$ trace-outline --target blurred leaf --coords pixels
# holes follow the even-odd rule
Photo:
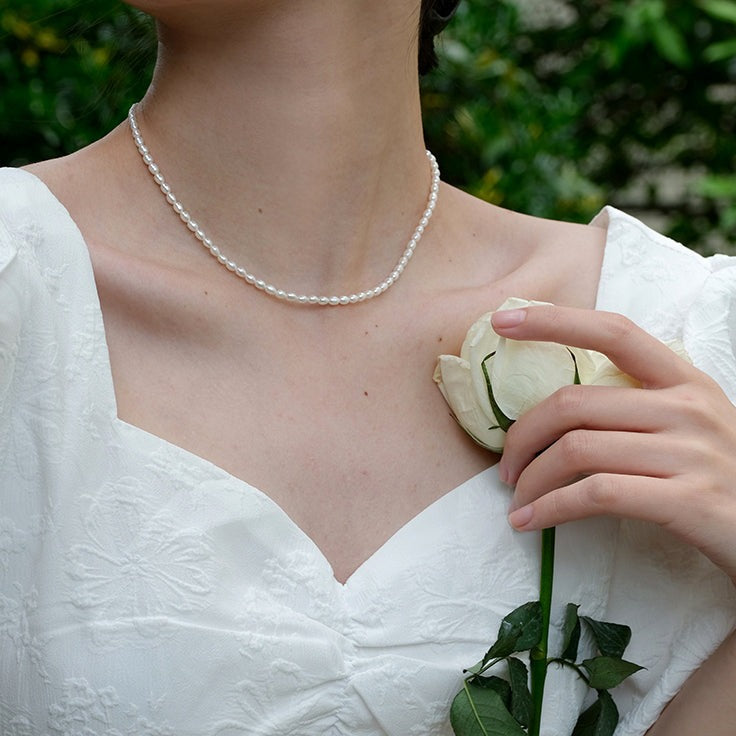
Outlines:
[[[727,21],[736,24],[736,1],[732,0],[700,0],[696,4],[700,7],[707,13],[715,18]]]
[[[736,58],[736,39],[732,39],[710,45],[704,50],[703,55],[704,59],[711,62],[716,62],[734,58]]]

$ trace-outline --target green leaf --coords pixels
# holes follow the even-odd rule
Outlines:
[[[703,56],[706,61],[713,62],[718,62],[736,57],[736,39],[730,39],[725,41],[713,43],[706,48],[703,53]]]
[[[687,45],[681,33],[673,26],[661,20],[650,25],[653,40],[655,45],[661,56],[671,63],[681,68],[689,67],[691,61],[690,54],[688,50]]]
[[[500,408],[495,399],[486,362],[495,356],[495,352],[485,357],[481,363],[481,367],[485,378],[487,392],[493,413],[499,427],[504,431],[508,431],[515,421],[506,416]]]
[[[713,17],[736,24],[736,2],[733,0],[701,0],[698,4],[700,8]]]
[[[598,621],[586,616],[582,616],[581,619],[590,627],[596,646],[601,654],[608,657],[621,658],[631,639],[631,631],[630,627],[624,625],[606,622]]]
[[[569,660],[573,662],[577,659],[578,648],[581,631],[580,620],[578,614],[579,605],[568,603],[566,607],[563,625],[563,651],[560,658]]]
[[[619,658],[603,656],[582,661],[582,666],[589,674],[589,686],[594,689],[605,690],[615,687],[631,675],[644,668],[635,664]]]
[[[537,645],[541,639],[542,633],[542,609],[539,601],[532,601],[524,604],[505,616],[500,625],[496,643],[489,649],[482,661],[484,665],[492,659],[503,658],[517,652],[528,651]]]
[[[711,198],[721,198],[728,199],[736,197],[736,175],[708,175],[700,179],[696,185],[696,190],[704,196]],[[734,48],[734,55],[736,55],[736,46]]]
[[[482,687],[466,681],[464,687],[455,698],[452,704],[450,712],[450,720],[454,733],[458,736],[527,736],[525,732],[514,719],[505,706],[501,697],[493,688]]]
[[[598,692],[598,699],[587,709],[580,716],[571,736],[612,736],[618,723],[619,713],[613,700],[607,691],[603,690]]]
[[[508,661],[509,676],[511,692],[511,704],[510,711],[515,720],[523,727],[528,728],[531,720],[533,704],[531,694],[528,685],[528,671],[526,665],[520,660],[511,656]]]
[[[506,708],[510,710],[512,694],[511,685],[505,680],[496,676],[484,677],[486,676],[477,675],[469,680],[472,684],[485,689],[491,689],[499,694]]]

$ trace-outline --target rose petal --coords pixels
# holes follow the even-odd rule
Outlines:
[[[473,324],[468,332],[461,351],[461,357],[469,364],[472,378],[472,383],[475,389],[477,399],[486,415],[492,418],[494,414],[488,394],[486,380],[482,370],[482,362],[496,350],[500,339],[493,329],[490,322],[491,313],[487,313]]]
[[[516,419],[524,412],[533,407],[562,387],[574,384],[576,367],[572,352],[565,346],[549,342],[530,342],[501,339],[491,369],[491,382],[496,402],[505,415],[512,419]]]
[[[574,349],[576,356],[580,356],[579,363],[580,376],[582,384],[641,388],[640,382],[623,372],[605,355],[597,351]],[[583,359],[587,355],[587,361],[583,368]]]
[[[450,355],[440,355],[434,374],[434,379],[461,427],[480,445],[497,452],[501,452],[505,441],[505,432],[496,426],[496,422],[485,413],[479,402],[474,388],[469,364],[459,357]]]

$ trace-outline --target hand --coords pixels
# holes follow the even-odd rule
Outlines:
[[[509,431],[499,469],[501,480],[516,486],[509,522],[518,530],[536,530],[587,517],[607,515],[644,520],[659,524],[687,543],[697,547],[736,582],[736,409],[714,381],[623,316],[603,312],[548,306],[494,313],[493,325],[498,334],[512,339],[550,341],[603,352],[622,370],[640,381],[643,389],[596,386],[571,386],[562,389],[521,416]]]

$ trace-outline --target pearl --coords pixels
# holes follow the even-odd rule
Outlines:
[[[223,254],[219,248],[204,233],[198,224],[174,195],[144,141],[135,116],[136,105],[132,105],[128,114],[128,122],[134,142],[147,168],[169,204],[192,233],[224,267],[256,288],[275,298],[303,305],[337,306],[357,303],[369,300],[381,294],[393,285],[402,274],[423,234],[436,208],[440,183],[440,171],[435,157],[429,150],[425,152],[431,168],[431,184],[425,209],[420,220],[398,262],[388,277],[376,287],[349,295],[331,296],[307,295],[281,289],[253,275]]]

